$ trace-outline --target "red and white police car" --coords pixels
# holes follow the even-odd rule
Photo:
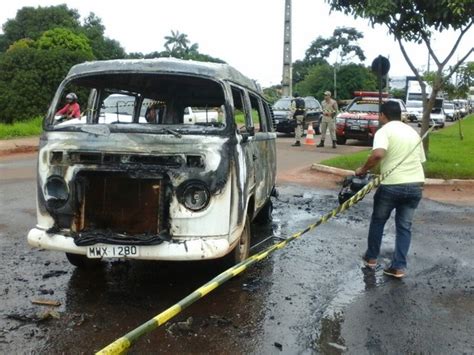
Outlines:
[[[364,141],[371,142],[379,125],[378,117],[379,107],[379,92],[357,91],[354,94],[354,98],[348,106],[345,111],[340,113],[336,118],[336,132],[337,144],[344,145],[347,139],[354,139]],[[388,93],[382,93],[382,103],[389,100],[399,102],[401,109],[403,122],[407,122],[407,111],[404,103],[401,99],[388,98]]]

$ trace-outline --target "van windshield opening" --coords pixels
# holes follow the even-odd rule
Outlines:
[[[123,127],[135,129],[144,129],[159,132],[163,131],[164,126],[185,131],[221,130],[227,125],[225,112],[225,97],[222,85],[214,80],[199,77],[179,75],[122,73],[120,74],[99,74],[84,76],[68,82],[63,89],[52,113],[47,119],[47,124],[50,128],[57,129],[66,128],[70,129],[79,128],[84,125],[110,125],[110,127]]]

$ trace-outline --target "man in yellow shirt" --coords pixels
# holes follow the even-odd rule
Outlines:
[[[382,174],[396,167],[381,183],[374,196],[374,203],[368,236],[368,248],[363,258],[366,266],[373,268],[376,266],[379,253],[385,224],[391,213],[395,209],[396,236],[395,249],[390,266],[384,269],[384,274],[398,278],[402,278],[407,264],[406,257],[411,243],[411,226],[414,213],[422,197],[422,188],[425,178],[422,163],[426,160],[420,137],[414,129],[401,121],[401,113],[399,103],[392,101],[386,101],[381,108],[381,116],[379,120],[382,127],[375,133],[372,152],[364,165],[356,170],[356,175],[364,175],[371,169],[379,164]]]

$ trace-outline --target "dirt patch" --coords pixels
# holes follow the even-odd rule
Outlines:
[[[457,182],[453,184],[425,185],[423,194],[424,198],[434,200],[439,202],[453,204],[463,206],[470,206],[474,205],[474,184]],[[343,178],[337,175],[313,170],[309,167],[301,169],[279,173],[277,179],[277,183],[294,183],[312,187],[339,190],[343,179]]]
[[[10,149],[0,150],[0,156],[6,156],[14,154],[30,153],[38,151],[38,147],[36,146],[20,146]]]

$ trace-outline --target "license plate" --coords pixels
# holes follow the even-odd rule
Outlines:
[[[349,129],[354,130],[361,130],[361,127],[357,125],[354,125],[349,127],[351,128]]]
[[[134,256],[139,256],[139,246],[111,245],[106,246],[102,245],[96,245],[94,246],[89,246],[87,249],[87,258],[122,258]]]

